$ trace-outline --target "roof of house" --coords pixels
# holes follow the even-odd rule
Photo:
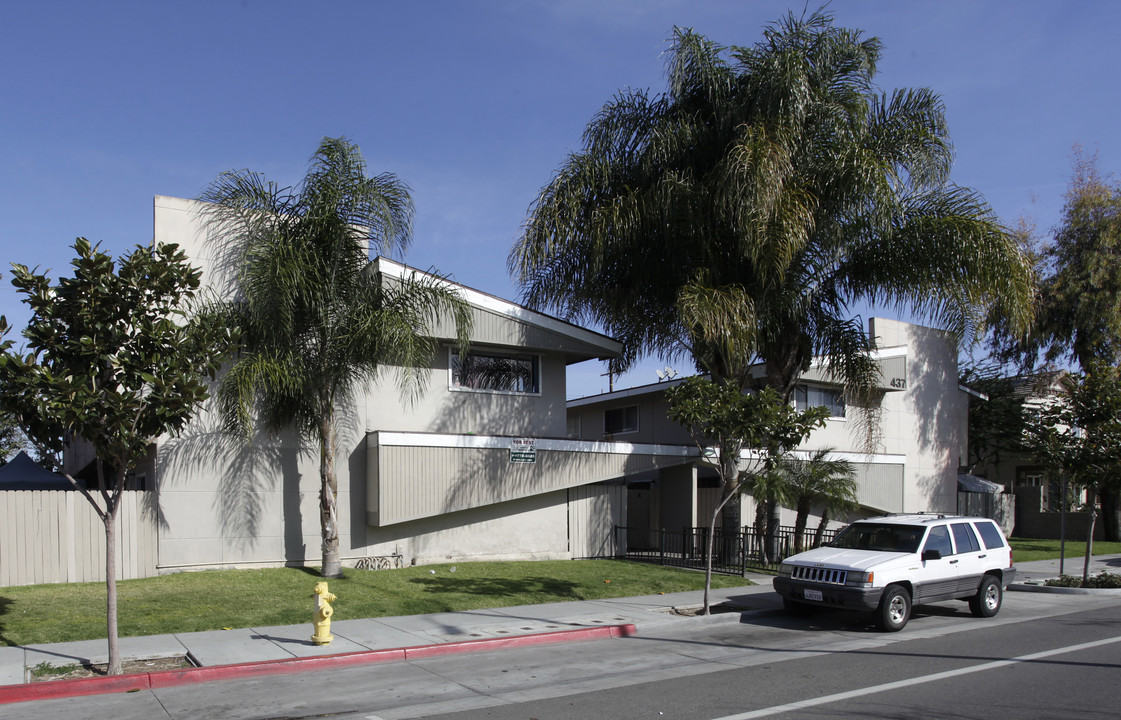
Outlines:
[[[459,293],[470,305],[493,321],[486,328],[477,320],[472,339],[472,344],[513,344],[530,349],[545,349],[558,351],[565,355],[569,363],[592,359],[609,359],[621,355],[622,343],[602,334],[450,280],[441,280]],[[379,257],[373,261],[384,276],[403,279],[413,274],[430,278],[436,276],[384,257]],[[450,337],[455,334],[449,325],[443,332]]]

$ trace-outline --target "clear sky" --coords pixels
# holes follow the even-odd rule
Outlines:
[[[391,2],[251,0],[32,2],[2,1],[0,11],[0,310],[18,330],[28,317],[10,284],[9,261],[67,274],[74,238],[83,235],[116,255],[151,239],[153,195],[194,197],[222,170],[251,168],[283,184],[297,183],[321,137],[346,135],[360,145],[372,172],[394,171],[412,187],[417,210],[414,243],[404,261],[423,269],[434,267],[466,285],[515,301],[519,295],[506,270],[506,258],[538,190],[578,144],[587,121],[618,89],[664,89],[666,40],[674,26],[691,27],[723,44],[753,45],[765,24],[804,4],[766,0],[508,0]],[[961,2],[836,0],[829,6],[838,24],[878,36],[886,46],[878,78],[881,88],[930,87],[944,97],[956,153],[953,181],[980,190],[1007,223],[1028,212],[1045,231],[1058,222],[1075,142],[1097,151],[1103,171],[1121,170],[1121,88],[1116,77],[1120,56],[1121,3],[1106,0]],[[570,369],[569,396],[606,390],[600,363],[585,363]],[[619,387],[650,383],[663,363],[653,358],[619,381]]]

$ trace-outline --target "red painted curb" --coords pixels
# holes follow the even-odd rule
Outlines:
[[[406,659],[420,659],[464,652],[494,650],[518,647],[524,647],[570,641],[580,641],[598,639],[608,639],[621,636],[624,628],[629,628],[628,636],[636,633],[635,625],[631,624],[619,626],[601,626],[557,631],[546,633],[498,638],[482,638],[475,640],[410,648],[405,649]]]
[[[382,662],[429,658],[452,654],[560,643],[634,636],[638,632],[634,624],[582,628],[530,635],[480,639],[416,647],[366,651],[304,658],[297,658],[161,671],[131,675],[0,686],[0,705],[12,703],[179,686],[213,681],[286,674]]]
[[[0,686],[0,704],[68,697],[73,697],[148,689],[149,685],[148,673],[135,675],[89,678],[29,684]]]

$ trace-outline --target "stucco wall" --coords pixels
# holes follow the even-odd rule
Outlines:
[[[890,392],[885,394],[880,425],[882,452],[903,454],[906,458],[904,512],[934,511],[956,512],[956,481],[959,464],[964,457],[965,429],[969,397],[958,389],[957,348],[945,332],[894,320],[873,317],[870,321],[870,330],[879,348],[908,346],[907,385],[905,392]]]

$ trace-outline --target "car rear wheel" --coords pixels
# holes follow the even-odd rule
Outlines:
[[[912,604],[911,596],[906,589],[898,585],[893,585],[886,588],[875,614],[877,624],[883,631],[894,632],[901,630],[907,623],[910,616]]]
[[[985,575],[976,594],[969,601],[970,610],[975,617],[991,617],[997,615],[1002,603],[1002,586],[999,579],[992,575]]]

